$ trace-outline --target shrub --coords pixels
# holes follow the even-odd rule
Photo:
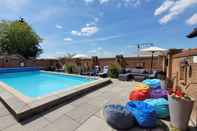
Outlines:
[[[112,78],[118,78],[119,73],[120,69],[120,67],[114,64],[113,64],[109,66],[109,76]]]
[[[64,69],[66,73],[73,73],[73,71],[74,65],[70,64],[66,64],[65,66],[64,64]]]

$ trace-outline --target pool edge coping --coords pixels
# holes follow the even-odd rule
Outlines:
[[[21,93],[10,87],[5,84],[5,86],[3,82],[0,82],[0,86],[2,87],[2,85],[5,87],[1,88],[0,94],[0,99],[3,103],[9,110],[14,116],[18,121],[22,120],[31,115],[36,113],[45,108],[49,108],[54,105],[72,98],[80,94],[88,92],[88,90],[95,90],[95,88],[100,88],[107,84],[111,83],[111,80],[108,78],[96,78],[98,79],[94,81],[89,83],[83,84],[73,89],[69,90],[61,90],[50,94],[44,97],[38,98],[40,99],[29,100],[28,97],[25,96]],[[23,98],[27,99],[25,100],[25,102]],[[72,76],[76,76],[74,75],[72,74]],[[11,92],[10,90],[11,88]]]

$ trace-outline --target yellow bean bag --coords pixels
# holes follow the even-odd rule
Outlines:
[[[139,83],[135,85],[133,89],[134,90],[149,90],[149,86],[142,83]]]

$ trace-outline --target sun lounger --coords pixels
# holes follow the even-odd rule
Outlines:
[[[108,69],[109,71],[108,66],[104,66],[103,72],[99,73],[98,72],[98,76],[103,77],[103,78],[108,77]]]

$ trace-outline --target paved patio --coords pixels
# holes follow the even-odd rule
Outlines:
[[[113,80],[113,83],[103,88],[97,90],[79,98],[68,103],[63,104],[48,111],[38,114],[31,118],[20,123],[16,121],[4,106],[0,102],[0,131],[115,131],[109,127],[104,120],[102,113],[103,106],[110,103],[117,104],[123,104],[127,102],[127,98],[128,94],[131,89],[134,82],[122,82],[117,80]],[[130,131],[137,131],[141,130],[144,131],[147,129],[141,129],[136,127]],[[162,131],[166,129],[160,128],[154,129],[151,130],[155,131]],[[169,122],[164,122],[167,124]]]

